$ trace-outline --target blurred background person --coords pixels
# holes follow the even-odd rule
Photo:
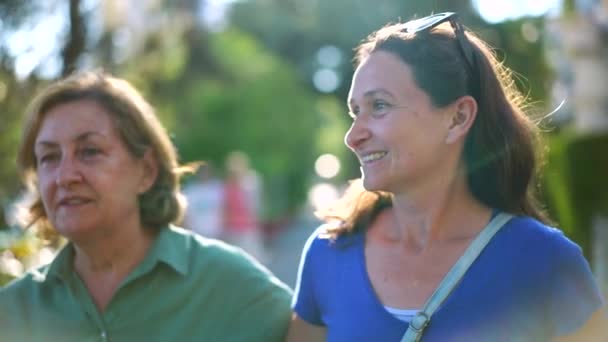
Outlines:
[[[222,180],[216,176],[214,167],[208,163],[201,164],[196,173],[196,177],[189,182],[184,188],[183,192],[187,200],[187,205],[183,223],[185,228],[190,229],[198,234],[208,237],[215,238],[220,238],[223,231],[223,220],[224,188]]]
[[[151,107],[138,92],[126,81],[102,73],[83,72],[52,84],[36,97],[28,109],[17,162],[21,174],[29,189],[32,201],[24,204],[29,212],[22,225],[61,234],[69,242],[50,263],[32,270],[0,290],[0,335],[8,341],[81,341],[85,340],[116,341],[167,341],[194,340],[217,341],[282,341],[290,314],[290,290],[261,265],[240,250],[216,240],[207,239],[172,225],[182,217],[183,201],[179,184],[181,175],[192,168],[179,165],[173,144]]]
[[[240,151],[233,151],[226,157],[226,177],[224,185],[224,218],[225,226],[223,236],[224,240],[231,244],[239,246],[262,262],[268,262],[268,257],[264,242],[264,236],[261,229],[259,211],[261,208],[261,198],[259,178],[255,170],[251,169],[247,155]]]

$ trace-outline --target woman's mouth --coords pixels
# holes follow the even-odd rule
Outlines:
[[[366,164],[371,163],[380,159],[384,157],[387,153],[388,152],[375,152],[373,153],[367,154],[360,157],[360,160],[362,164]]]

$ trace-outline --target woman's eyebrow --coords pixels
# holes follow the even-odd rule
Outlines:
[[[80,142],[88,139],[93,136],[105,137],[104,136],[104,135],[98,132],[92,131],[88,131],[80,134],[73,139],[71,140],[78,142]],[[38,146],[48,147],[58,145],[58,143],[54,141],[50,140],[39,140],[41,141],[37,141],[35,145]]]
[[[383,88],[376,88],[378,89],[373,89],[366,91],[363,95],[364,98],[371,98],[378,95],[382,95],[392,98],[390,99],[394,99],[394,98],[393,94],[389,91]],[[347,105],[350,107],[356,106],[356,104],[353,98],[351,98],[350,100],[349,98]]]
[[[389,91],[383,88],[376,88],[378,89],[373,89],[365,92],[364,95],[364,97],[373,97],[377,95],[383,95],[387,96],[391,98],[394,98],[393,94]]]

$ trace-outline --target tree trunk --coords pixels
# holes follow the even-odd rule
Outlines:
[[[86,29],[83,16],[80,10],[80,0],[70,0],[69,5],[69,14],[70,22],[69,36],[62,51],[63,63],[62,76],[68,75],[76,70],[78,60],[84,51],[86,43]]]

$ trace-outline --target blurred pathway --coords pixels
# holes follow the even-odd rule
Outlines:
[[[294,288],[302,249],[309,235],[317,228],[320,223],[316,218],[309,214],[305,213],[300,215],[289,225],[283,228],[282,232],[278,234],[268,247],[271,254],[270,261],[265,264],[276,276],[292,288]],[[304,211],[309,213],[309,210]]]

